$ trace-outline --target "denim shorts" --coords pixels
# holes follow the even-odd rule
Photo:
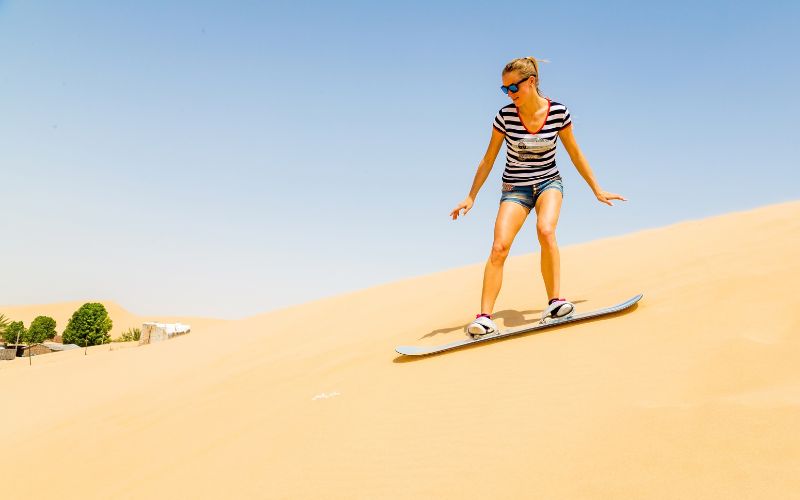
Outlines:
[[[556,189],[560,191],[563,197],[564,190],[562,180],[559,176],[555,178],[548,180],[529,186],[515,186],[507,183],[503,183],[500,203],[508,201],[517,203],[523,206],[529,211],[534,208],[539,197],[546,189]]]

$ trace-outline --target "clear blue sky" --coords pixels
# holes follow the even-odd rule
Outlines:
[[[501,68],[512,58],[531,55],[552,61],[541,66],[542,92],[570,106],[576,138],[605,189],[624,194],[631,201],[610,208],[596,201],[560,146],[557,158],[567,187],[558,236],[564,245],[800,198],[797,132],[800,30],[798,2],[489,2],[406,2],[390,5],[377,2],[0,1],[0,169],[4,189],[0,201],[0,305],[109,298],[140,314],[190,314],[233,318],[485,260],[490,248],[505,152],[504,148],[470,215],[454,223],[447,214],[466,194],[487,145],[495,112],[510,101],[499,90]],[[518,236],[511,254],[538,251],[534,224],[529,223]]]

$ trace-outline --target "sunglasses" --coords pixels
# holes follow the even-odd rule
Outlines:
[[[508,86],[502,86],[500,87],[502,91],[504,94],[508,94],[509,92],[516,93],[519,89],[519,85],[523,83],[528,80],[530,76],[528,77],[524,78],[521,80]],[[534,75],[530,75],[532,76],[536,76]]]

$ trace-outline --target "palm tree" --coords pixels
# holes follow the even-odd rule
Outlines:
[[[5,338],[4,334],[8,326],[10,325],[11,321],[6,317],[2,314],[0,314],[0,337]]]

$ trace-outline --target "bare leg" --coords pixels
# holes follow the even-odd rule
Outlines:
[[[538,198],[535,208],[537,216],[537,234],[541,247],[541,270],[547,294],[549,299],[559,297],[560,291],[560,256],[555,234],[556,227],[560,213],[562,198],[561,192],[556,189],[546,189]]]
[[[520,204],[513,202],[502,202],[498,211],[494,232],[494,240],[489,258],[486,264],[485,269],[481,301],[481,313],[491,314],[501,287],[503,275],[503,267],[514,239],[528,215],[528,210]]]

